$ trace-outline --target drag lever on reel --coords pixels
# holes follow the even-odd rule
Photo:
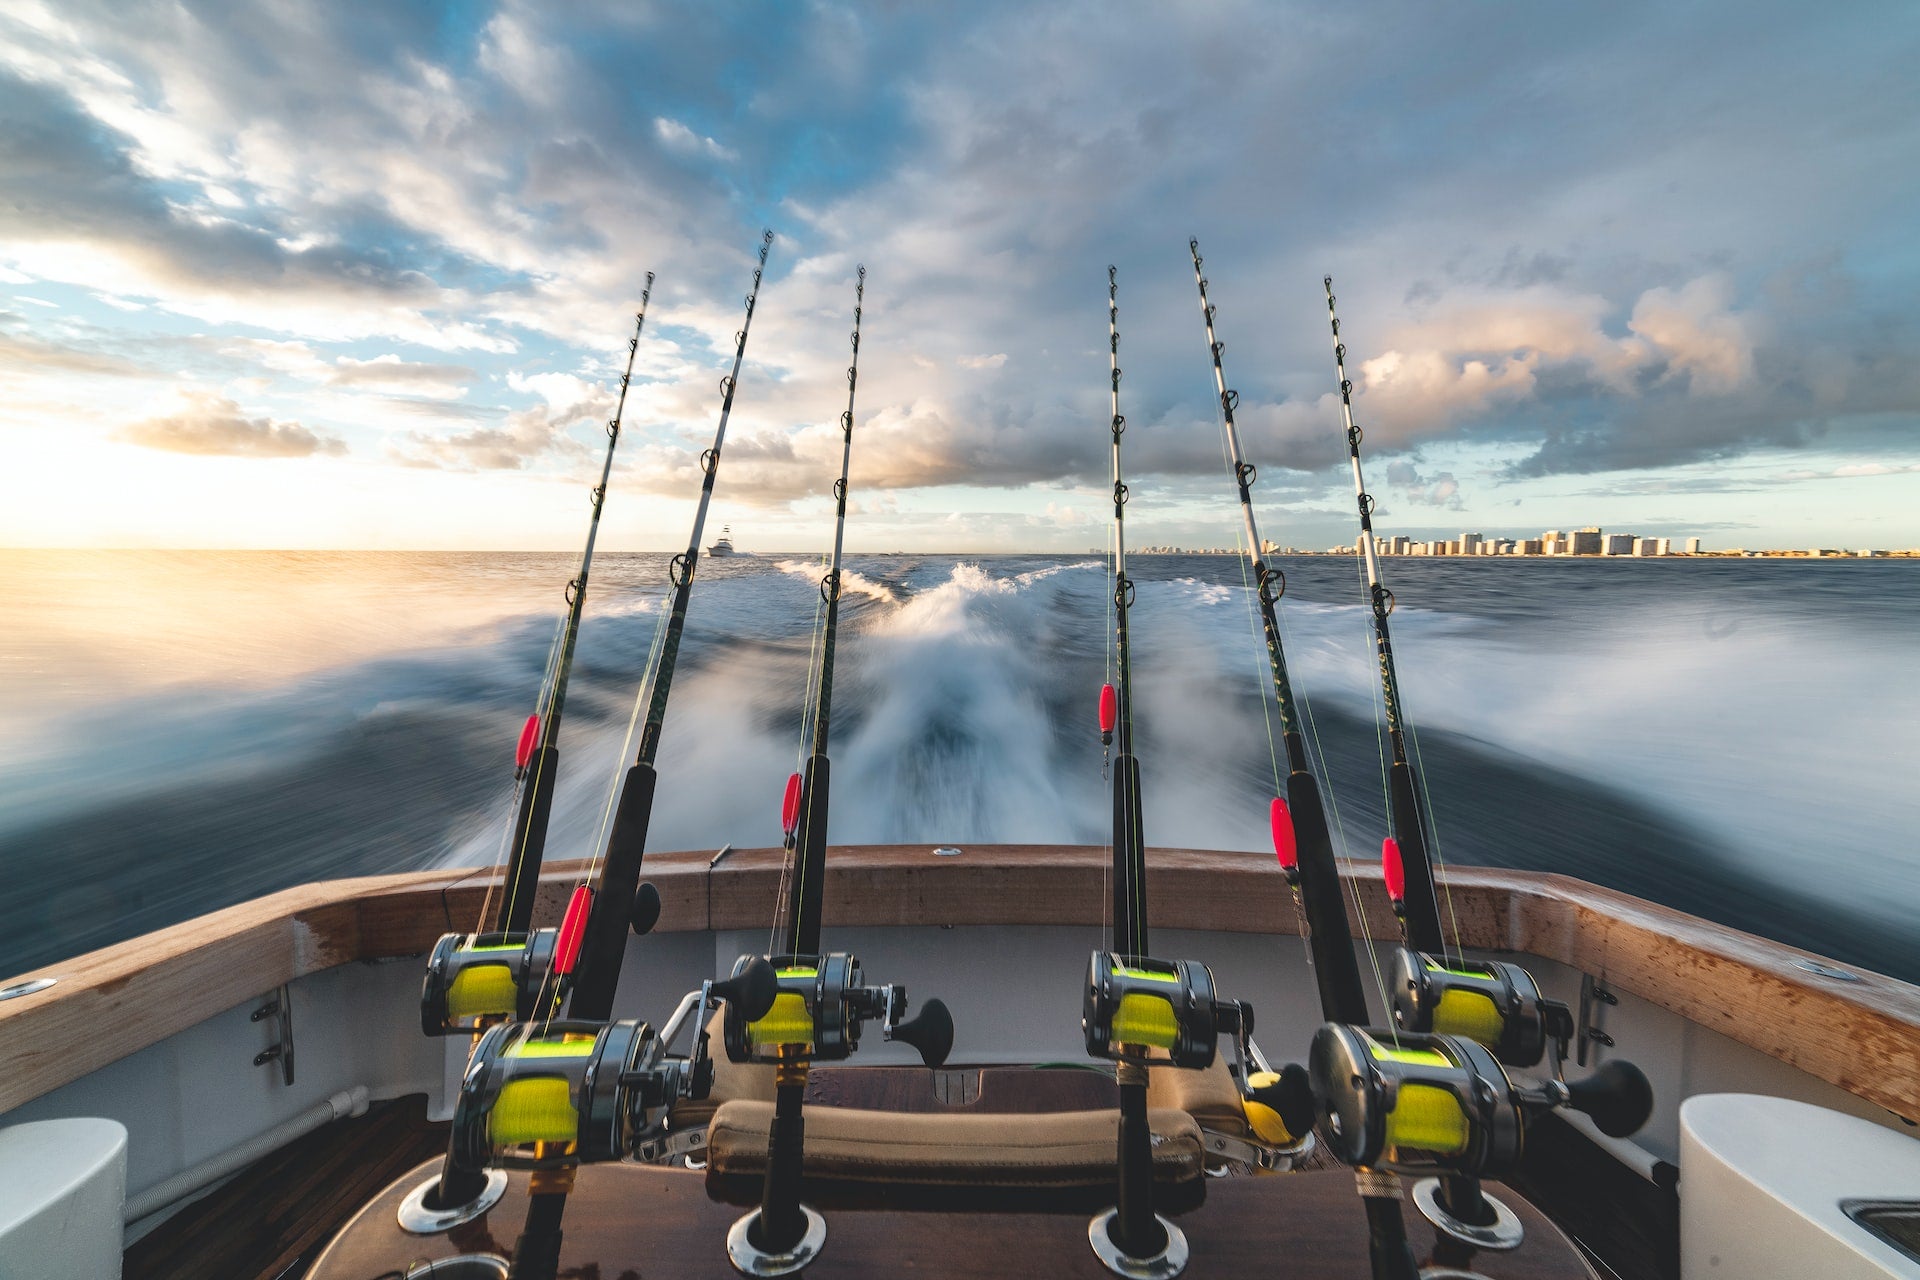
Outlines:
[[[845,1060],[858,1048],[864,1022],[880,1021],[883,1039],[912,1044],[930,1069],[943,1064],[953,1044],[953,1021],[943,1001],[926,1000],[918,1017],[903,1020],[908,1002],[906,988],[896,985],[866,986],[860,963],[848,952],[819,955],[780,954],[770,957],[779,989],[763,1017],[729,1004],[722,1027],[726,1051],[733,1062],[771,1064],[775,1070],[775,1112],[769,1132],[768,1160],[761,1208],[736,1220],[727,1237],[728,1256],[737,1270],[749,1276],[779,1276],[801,1271],[819,1255],[827,1235],[823,1216],[800,1200],[804,1147],[803,1098],[811,1062]],[[752,963],[767,964],[757,957],[741,957],[735,972]]]
[[[1491,1051],[1466,1036],[1378,1031],[1329,1022],[1316,1033],[1310,1055],[1310,1076],[1323,1128],[1333,1154],[1349,1165],[1452,1177],[1500,1177],[1518,1168],[1529,1124],[1547,1112],[1566,1106],[1586,1113],[1604,1134],[1621,1138],[1641,1128],[1651,1113],[1654,1098],[1645,1074],[1628,1062],[1616,1059],[1585,1080],[1568,1083],[1556,1077],[1537,1084],[1514,1084]],[[1512,1249],[1520,1243],[1520,1226],[1512,1212],[1491,1197],[1485,1198],[1491,1220],[1475,1224],[1456,1218],[1438,1198],[1442,1184],[1424,1181],[1415,1188],[1416,1204],[1444,1233],[1483,1249]]]
[[[627,1158],[661,1137],[670,1107],[682,1098],[704,1098],[712,1083],[705,1033],[696,1037],[691,1056],[674,1056],[672,1046],[693,1015],[721,1002],[750,1016],[767,1013],[778,990],[771,968],[762,961],[748,965],[726,982],[709,982],[683,1000],[662,1034],[637,1019],[602,1023],[574,1020],[495,1023],[479,1038],[462,1082],[453,1117],[448,1169],[473,1180],[480,1203],[445,1204],[438,1177],[415,1189],[400,1206],[400,1226],[416,1234],[435,1234],[483,1213],[505,1189],[504,1167],[548,1171]]]

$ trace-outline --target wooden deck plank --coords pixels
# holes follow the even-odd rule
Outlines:
[[[124,1280],[294,1280],[348,1218],[401,1174],[445,1149],[447,1125],[426,1122],[423,1097],[373,1105],[366,1115],[328,1125],[289,1144],[185,1209],[127,1249],[123,1262]]]
[[[828,1216],[828,1243],[806,1274],[819,1280],[873,1280],[920,1276],[973,1280],[1023,1275],[1075,1280],[1111,1280],[1089,1248],[1083,1214],[839,1211]],[[1192,1249],[1191,1278],[1281,1274],[1300,1280],[1347,1280],[1368,1274],[1366,1222],[1351,1178],[1342,1171],[1209,1181],[1205,1203],[1178,1219]],[[740,1210],[708,1199],[699,1173],[624,1164],[582,1168],[567,1206],[559,1275],[567,1280],[621,1276],[671,1276],[678,1280],[736,1280],[723,1244]],[[367,1280],[416,1260],[481,1251],[509,1258],[524,1221],[526,1174],[513,1173],[506,1197],[485,1215],[449,1236],[413,1237],[402,1234],[393,1217],[400,1197],[431,1170],[429,1166],[402,1177],[355,1220],[316,1262],[307,1280]],[[1491,1280],[1591,1280],[1594,1274],[1568,1240],[1537,1210],[1509,1191],[1503,1198],[1523,1219],[1529,1242],[1514,1254],[1482,1255],[1475,1262]],[[1422,1243],[1430,1236],[1409,1206],[1410,1232]]]

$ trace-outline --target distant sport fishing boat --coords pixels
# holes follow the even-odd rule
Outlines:
[[[707,510],[763,272],[756,268],[692,527],[637,697],[638,744],[591,860],[544,861],[565,697],[620,414],[614,417],[581,569],[517,753],[506,865],[311,883],[0,982],[0,1277],[295,1280],[580,1280],[592,1276],[1044,1277],[1583,1278],[1920,1277],[1920,989],[1560,875],[1443,865],[1410,744],[1386,623],[1394,600],[1366,559],[1389,819],[1379,863],[1336,860],[1320,790],[1326,764],[1307,749],[1282,651],[1280,570],[1264,560],[1197,243],[1193,259],[1272,688],[1274,863],[1239,852],[1149,847],[1134,726],[1116,284],[1110,267],[1112,590],[1098,715],[1114,822],[1103,846],[974,846],[929,829],[922,844],[828,849],[829,723],[865,269],[859,269],[832,560],[823,580],[798,763],[780,806],[781,845],[645,854],[661,740]],[[1374,541],[1337,319],[1334,352],[1365,549]]]
[[[736,556],[736,552],[731,539],[730,526],[723,526],[722,534],[708,549],[708,556],[714,558],[722,558]]]

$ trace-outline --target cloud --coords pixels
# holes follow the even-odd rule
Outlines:
[[[660,270],[629,408],[647,428],[621,467],[646,485],[681,493],[706,442],[762,218],[779,229],[718,490],[773,504],[819,495],[834,477],[854,263],[871,266],[854,459],[856,495],[957,486],[1104,486],[1107,263],[1118,266],[1128,470],[1139,493],[1205,491],[1224,471],[1185,240],[1204,242],[1246,452],[1275,492],[1336,492],[1342,451],[1320,277],[1336,276],[1368,449],[1414,467],[1405,501],[1467,471],[1448,450],[1520,459],[1505,478],[1663,469],[1779,448],[1911,451],[1920,397],[1920,342],[1901,212],[1913,206],[1911,68],[1875,22],[1776,8],[1753,15],[1730,53],[1712,11],[1662,16],[1662,41],[1644,40],[1652,15],[1556,10],[1547,21],[1470,30],[1423,9],[1384,30],[1360,14],[1295,5],[1169,7],[1150,22],[1113,22],[1090,0],[946,7],[539,6],[507,0],[456,17],[410,5],[351,11],[306,0],[241,8],[209,23],[191,7],[72,0],[10,17],[0,80],[0,264],[66,309],[32,317],[33,341],[169,367],[136,340],[186,330],[246,370],[183,355],[176,378],[330,423],[359,400],[355,452],[428,466],[560,469],[608,405],[644,270]],[[80,307],[60,283],[146,303],[103,342],[59,329]],[[1340,136],[1294,127],[1339,104]],[[505,387],[520,399],[467,409],[464,395]],[[1338,191],[1336,221],[1299,191]]]
[[[0,377],[25,373],[44,374],[80,374],[117,377],[141,376],[152,372],[134,362],[117,356],[66,344],[25,336],[0,334]]]
[[[1646,291],[1637,301],[1628,327],[1654,345],[1666,360],[1668,378],[1684,374],[1694,394],[1727,394],[1744,388],[1754,377],[1754,344],[1746,319],[1729,311],[1733,286],[1725,275],[1709,275],[1692,280],[1677,290],[1662,287]]]
[[[346,454],[346,447],[342,441],[317,434],[297,422],[276,422],[263,417],[248,418],[236,402],[211,392],[186,392],[186,404],[176,412],[126,425],[114,434],[114,439],[147,448],[190,455],[268,458],[286,458]]]
[[[568,435],[569,429],[583,423],[604,421],[614,410],[614,394],[567,375],[537,375],[515,381],[515,389],[540,391],[554,398],[529,408],[509,413],[499,426],[482,426],[449,435],[409,433],[404,444],[395,448],[395,456],[406,465],[454,470],[522,470],[548,458],[575,460],[594,452]]]
[[[1461,511],[1465,506],[1457,480],[1451,472],[1441,472],[1424,477],[1409,460],[1397,459],[1387,465],[1386,475],[1389,485],[1402,497],[1415,504]]]
[[[655,135],[668,150],[682,154],[696,154],[731,163],[739,158],[737,153],[721,145],[713,138],[697,134],[683,123],[666,117],[656,117],[653,122]]]
[[[467,384],[477,377],[475,369],[462,365],[408,362],[393,353],[364,360],[342,356],[337,359],[326,380],[332,385],[398,391],[443,398],[457,398],[465,394]]]

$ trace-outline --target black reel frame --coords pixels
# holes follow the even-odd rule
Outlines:
[[[662,1141],[671,1107],[682,1099],[704,1099],[714,1080],[707,1033],[700,1027],[686,1056],[672,1053],[683,1031],[720,1003],[729,1011],[764,1015],[778,993],[773,974],[763,960],[741,966],[727,982],[708,981],[684,997],[661,1033],[637,1019],[602,1023],[572,1020],[494,1024],[474,1048],[456,1103],[449,1154],[456,1169],[476,1170],[491,1166],[540,1169],[674,1153]],[[575,1120],[573,1133],[497,1133],[495,1109],[511,1085],[541,1079],[562,1079]]]
[[[737,977],[752,963],[769,964],[777,979],[777,992],[765,1017],[753,1019],[739,1005],[729,1002],[723,1024],[724,1049],[732,1062],[776,1065],[802,1059],[811,1062],[844,1061],[858,1049],[864,1023],[879,1021],[884,1042],[898,1040],[914,1045],[929,1068],[941,1066],[952,1046],[952,1022],[942,1001],[926,1000],[918,1017],[905,1019],[909,995],[903,985],[866,986],[860,962],[848,952],[834,952],[821,955],[778,954],[766,957],[741,956],[732,970]],[[793,1013],[796,1002],[805,1011],[805,1040],[797,1039],[800,1025]]]
[[[428,1037],[475,1033],[499,1022],[532,1020],[556,1010],[565,993],[561,982],[550,982],[559,930],[548,928],[530,932],[450,933],[439,938],[429,955],[421,996],[421,1026]],[[494,1001],[486,1008],[452,1012],[456,985],[463,976],[473,977],[486,968],[506,968],[511,974],[515,995],[513,1007],[501,1008]]]
[[[1638,1130],[1652,1113],[1653,1094],[1645,1075],[1625,1060],[1612,1060],[1587,1079],[1569,1083],[1554,1077],[1532,1086],[1514,1084],[1489,1049],[1467,1037],[1364,1029],[1330,1022],[1316,1032],[1309,1059],[1311,1081],[1328,1145],[1344,1163],[1362,1167],[1498,1178],[1518,1167],[1528,1126],[1536,1116],[1565,1106],[1584,1112],[1604,1134],[1620,1138]]]
[[[1554,1045],[1553,1074],[1558,1077],[1575,1029],[1572,1011],[1564,1004],[1544,997],[1531,975],[1522,967],[1506,962],[1440,958],[1402,946],[1394,952],[1390,986],[1392,1017],[1400,1032],[1466,1036],[1485,1046],[1503,1065],[1530,1068],[1540,1063],[1550,1042]]]
[[[1247,1042],[1253,1028],[1253,1010],[1246,1002],[1217,1000],[1214,977],[1206,964],[1189,960],[1165,960],[1096,950],[1091,956],[1083,1006],[1082,1027],[1089,1056],[1144,1065],[1168,1063],[1179,1068],[1204,1069],[1213,1065],[1220,1034],[1233,1035],[1238,1061],[1237,1076],[1245,1089],[1247,1079]],[[1145,1050],[1163,1048],[1167,1057],[1155,1057]],[[1166,1005],[1168,1015],[1159,1015],[1159,1005]]]

